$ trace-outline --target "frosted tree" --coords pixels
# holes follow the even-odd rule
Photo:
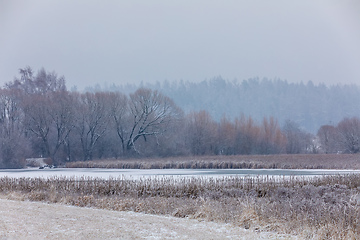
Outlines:
[[[134,144],[141,138],[146,142],[151,136],[156,140],[158,136],[164,133],[170,125],[171,121],[177,121],[182,115],[181,109],[176,106],[172,100],[168,97],[155,90],[140,88],[134,93],[130,95],[128,109],[129,107],[129,124],[126,130],[119,134],[119,137],[125,141],[127,151],[134,150],[139,153],[140,149]]]

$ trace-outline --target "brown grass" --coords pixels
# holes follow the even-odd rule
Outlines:
[[[0,178],[0,193],[8,198],[26,200],[68,204],[83,207],[92,207],[123,211],[131,211],[191,218],[230,223],[248,229],[259,231],[275,231],[282,233],[294,234],[306,239],[360,239],[360,175],[345,175],[343,176],[331,176],[317,177],[310,179],[290,177],[286,178],[259,177],[255,178],[225,177],[221,179],[193,178],[164,178],[133,180],[128,180],[121,178],[108,180],[84,177],[80,178],[53,177],[49,179],[35,178]]]
[[[119,160],[113,159],[106,159],[90,161],[68,162],[65,167],[72,168],[106,168],[129,169],[360,169],[360,155],[354,154],[297,154],[285,155],[246,155],[224,156],[207,156],[185,157],[167,158],[145,159],[123,159]]]

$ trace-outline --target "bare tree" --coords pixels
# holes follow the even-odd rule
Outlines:
[[[236,124],[232,123],[230,120],[225,117],[223,117],[220,122],[218,129],[218,135],[217,137],[218,141],[217,145],[219,146],[219,154],[229,155],[234,154],[235,154],[236,139],[238,131]]]
[[[27,136],[33,139],[33,148],[37,145],[40,156],[52,158],[54,160],[57,153],[61,145],[63,145],[65,140],[71,129],[71,121],[70,120],[73,113],[70,109],[72,106],[68,92],[66,90],[64,77],[58,78],[56,73],[46,72],[43,68],[34,76],[30,67],[24,69],[20,69],[21,79],[15,79],[13,83],[8,83],[7,87],[12,90],[16,90],[21,92],[21,96],[19,99],[22,104],[22,108],[24,112],[24,125],[27,132]]]
[[[353,153],[358,153],[360,150],[360,119],[355,117],[351,118],[346,118],[341,121],[337,126],[337,128],[339,135],[339,142],[344,152]]]
[[[61,146],[65,146],[66,147],[69,143],[69,135],[75,126],[75,110],[74,105],[75,99],[74,101],[73,95],[66,91],[57,91],[59,92],[54,92],[50,94],[49,103],[50,107],[47,113],[51,120],[52,124],[51,126],[53,134],[50,137],[52,146],[52,156],[53,160],[57,160],[55,156]],[[65,154],[68,159],[70,158],[70,154]]]
[[[123,155],[126,151],[127,145],[127,139],[126,139],[129,126],[129,101],[126,95],[123,94],[119,92],[114,92],[116,93],[109,93],[110,117],[111,115],[112,122],[115,128],[117,135],[120,140],[122,148],[122,151]]]
[[[311,150],[310,149],[311,141],[312,140],[311,135],[302,130],[298,124],[290,120],[287,120],[284,125],[282,131],[286,138],[286,153],[289,154],[293,154],[306,153]]]
[[[107,106],[108,102],[108,93],[100,92],[95,93],[87,93],[78,95],[77,100],[77,113],[76,118],[77,120],[75,129],[80,139],[83,155],[83,160],[91,160],[93,157],[93,155],[96,145],[101,137],[104,137],[105,132],[108,128],[109,120],[109,107]]]
[[[243,114],[239,119],[235,119],[235,125],[237,130],[238,128],[236,139],[236,152],[239,154],[253,154],[258,153],[258,147],[260,139],[260,135],[261,131],[260,128],[251,117],[247,117],[247,119]]]
[[[28,95],[23,103],[23,107],[25,115],[24,121],[28,136],[32,138],[35,144],[40,139],[40,144],[39,146],[42,157],[47,157],[52,158],[56,163],[56,155],[61,145],[63,145],[72,128],[72,120],[73,112],[71,108],[73,106],[69,100],[68,92],[58,92],[54,93],[50,93],[45,95]]]
[[[17,89],[22,91],[26,94],[45,94],[49,92],[64,91],[66,90],[65,78],[62,76],[59,78],[55,72],[46,72],[44,68],[40,69],[36,75],[34,75],[33,70],[29,67],[24,68],[20,69],[19,68],[20,78],[15,78],[13,82],[6,83],[6,88],[11,89]]]
[[[321,146],[322,151],[327,154],[331,153],[335,153],[340,150],[338,140],[339,136],[337,128],[331,125],[325,125],[321,126],[317,133],[318,138]]]
[[[198,112],[193,112],[187,115],[186,119],[187,123],[187,143],[193,155],[197,155],[214,154],[215,150],[215,141],[217,126],[208,112],[204,111]]]
[[[0,89],[0,122],[2,129],[1,135],[10,137],[14,132],[23,131],[23,120],[24,116],[19,99],[20,92],[16,90],[6,89]]]
[[[130,124],[128,129],[119,135],[120,139],[125,139],[126,147],[127,150],[134,150],[139,153],[141,153],[135,144],[140,137],[146,142],[149,136],[157,138],[160,135],[164,133],[171,122],[181,118],[182,112],[169,97],[165,96],[157,91],[149,90],[151,89],[140,88],[134,94],[130,94],[129,107],[129,122]]]
[[[51,109],[49,96],[37,95],[29,95],[25,97],[23,103],[22,101],[23,106],[22,106],[25,114],[24,121],[27,136],[32,139],[32,142],[35,143],[39,141],[38,149],[33,149],[36,151],[40,151],[40,157],[47,157],[51,158],[53,154],[49,140],[49,136],[51,135],[52,125],[53,123],[51,117],[48,113],[49,113]],[[33,144],[34,148],[36,144]]]
[[[25,137],[23,123],[24,115],[19,102],[19,91],[15,90],[4,89],[0,89],[0,168],[18,168],[23,167],[25,163],[24,160],[26,155],[30,153],[29,142]]]
[[[268,118],[270,119],[264,118],[261,130],[261,146],[260,153],[263,154],[275,154],[283,152],[285,148],[286,143],[286,139],[284,135],[282,133],[277,121],[272,117]]]

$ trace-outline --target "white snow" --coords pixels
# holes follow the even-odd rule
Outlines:
[[[275,233],[261,232],[256,232],[227,224],[211,222],[200,221],[192,219],[184,219],[172,217],[151,215],[141,213],[127,212],[120,212],[98,209],[76,207],[57,204],[49,204],[36,202],[18,201],[0,199],[0,239],[297,239],[293,236],[285,235],[280,235]]]

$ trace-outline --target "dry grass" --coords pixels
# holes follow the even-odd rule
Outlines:
[[[123,211],[131,211],[191,218],[230,223],[248,229],[259,231],[274,231],[296,235],[306,239],[360,239],[360,175],[347,175],[345,176],[327,176],[310,179],[300,178],[281,178],[261,177],[253,178],[225,177],[221,179],[191,178],[164,178],[133,180],[119,179],[74,178],[56,177],[48,179],[36,178],[0,178],[0,193],[8,198],[25,200],[50,202]]]
[[[71,168],[106,168],[129,169],[360,169],[360,155],[354,154],[293,154],[289,155],[285,154],[283,155],[245,155],[223,156],[205,156],[166,158],[146,159],[123,159],[121,160],[111,159],[88,161],[70,162],[66,164],[66,167]]]

